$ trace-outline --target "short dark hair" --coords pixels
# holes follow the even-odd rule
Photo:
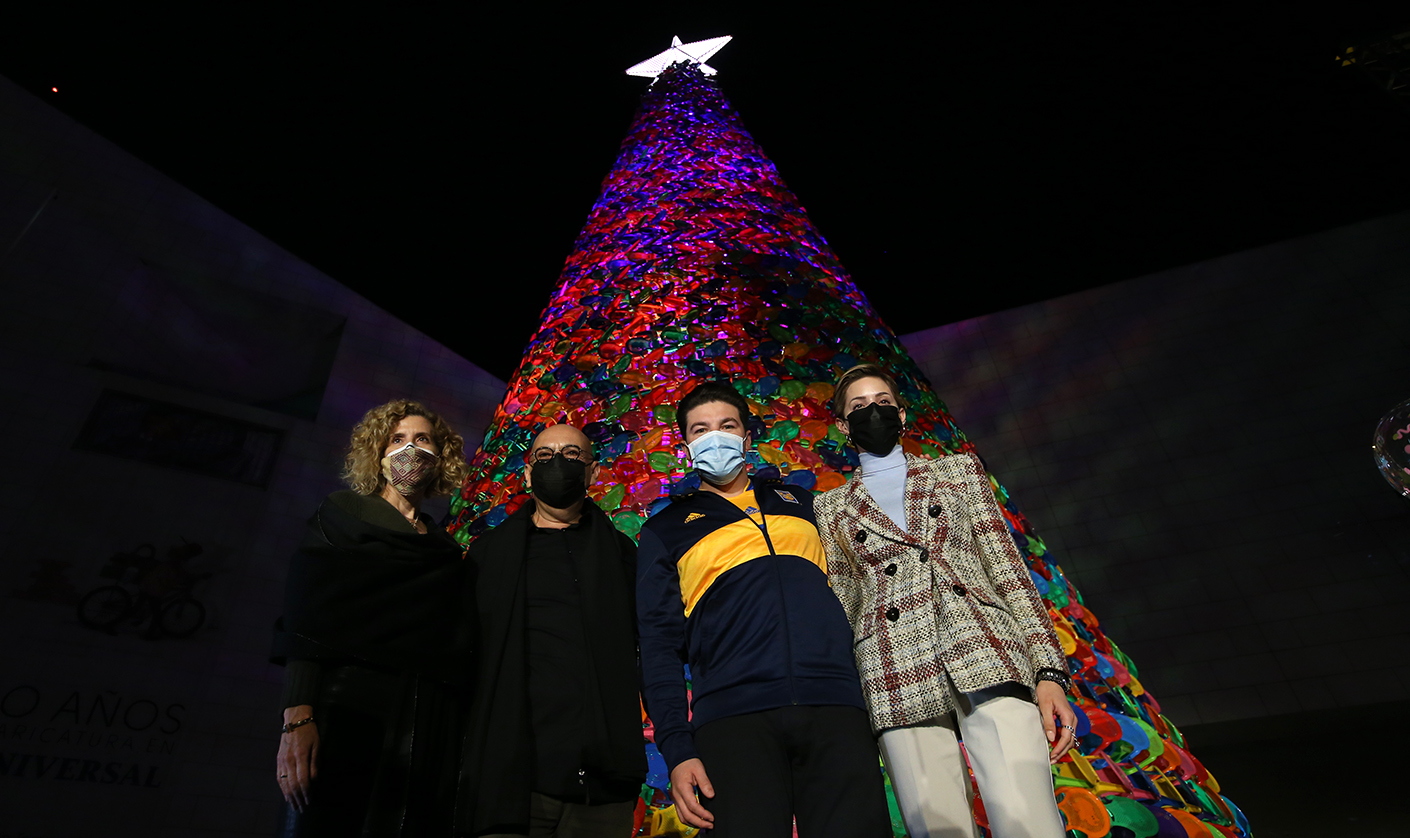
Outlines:
[[[862,378],[873,377],[883,380],[891,391],[897,402],[897,407],[903,407],[896,380],[892,375],[879,365],[864,363],[852,367],[843,373],[836,383],[833,396],[832,405],[833,412],[838,418],[845,419],[846,401],[846,394],[851,385]]]
[[[687,416],[693,409],[707,403],[720,402],[733,406],[738,410],[741,422],[746,424],[751,413],[747,400],[731,385],[724,383],[709,381],[696,386],[677,404],[677,424],[683,441],[687,433]]]

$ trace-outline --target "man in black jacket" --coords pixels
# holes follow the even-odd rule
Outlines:
[[[638,696],[634,606],[635,546],[584,493],[600,472],[589,440],[576,428],[557,424],[540,433],[530,448],[526,478],[534,499],[470,545],[468,557],[476,566],[480,637],[476,690],[467,737],[460,823],[461,834],[553,836],[557,838],[620,838],[630,833],[636,801],[646,770]]]

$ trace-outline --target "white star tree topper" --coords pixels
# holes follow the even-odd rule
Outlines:
[[[697,65],[705,76],[713,76],[718,71],[704,63],[709,59],[731,40],[733,36],[724,36],[685,44],[677,37],[673,37],[671,47],[651,58],[634,65],[625,71],[629,75],[655,79],[672,64],[682,61]]]

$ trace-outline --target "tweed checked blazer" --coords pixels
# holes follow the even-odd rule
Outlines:
[[[974,454],[956,454],[932,460],[907,455],[905,506],[908,531],[901,531],[875,501],[858,477],[815,498],[815,512],[826,555],[830,582],[853,627],[855,657],[874,730],[878,732],[943,716],[955,706],[946,675],[961,692],[970,693],[1010,681],[1034,688],[1036,671],[1047,667],[1066,672],[1065,658],[1042,600],[1008,530],[983,467]]]

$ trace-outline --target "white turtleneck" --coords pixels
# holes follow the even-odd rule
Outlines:
[[[905,507],[905,487],[907,472],[907,465],[902,447],[898,443],[886,457],[878,457],[865,451],[859,451],[862,481],[868,492],[881,508],[902,531],[907,531]]]

